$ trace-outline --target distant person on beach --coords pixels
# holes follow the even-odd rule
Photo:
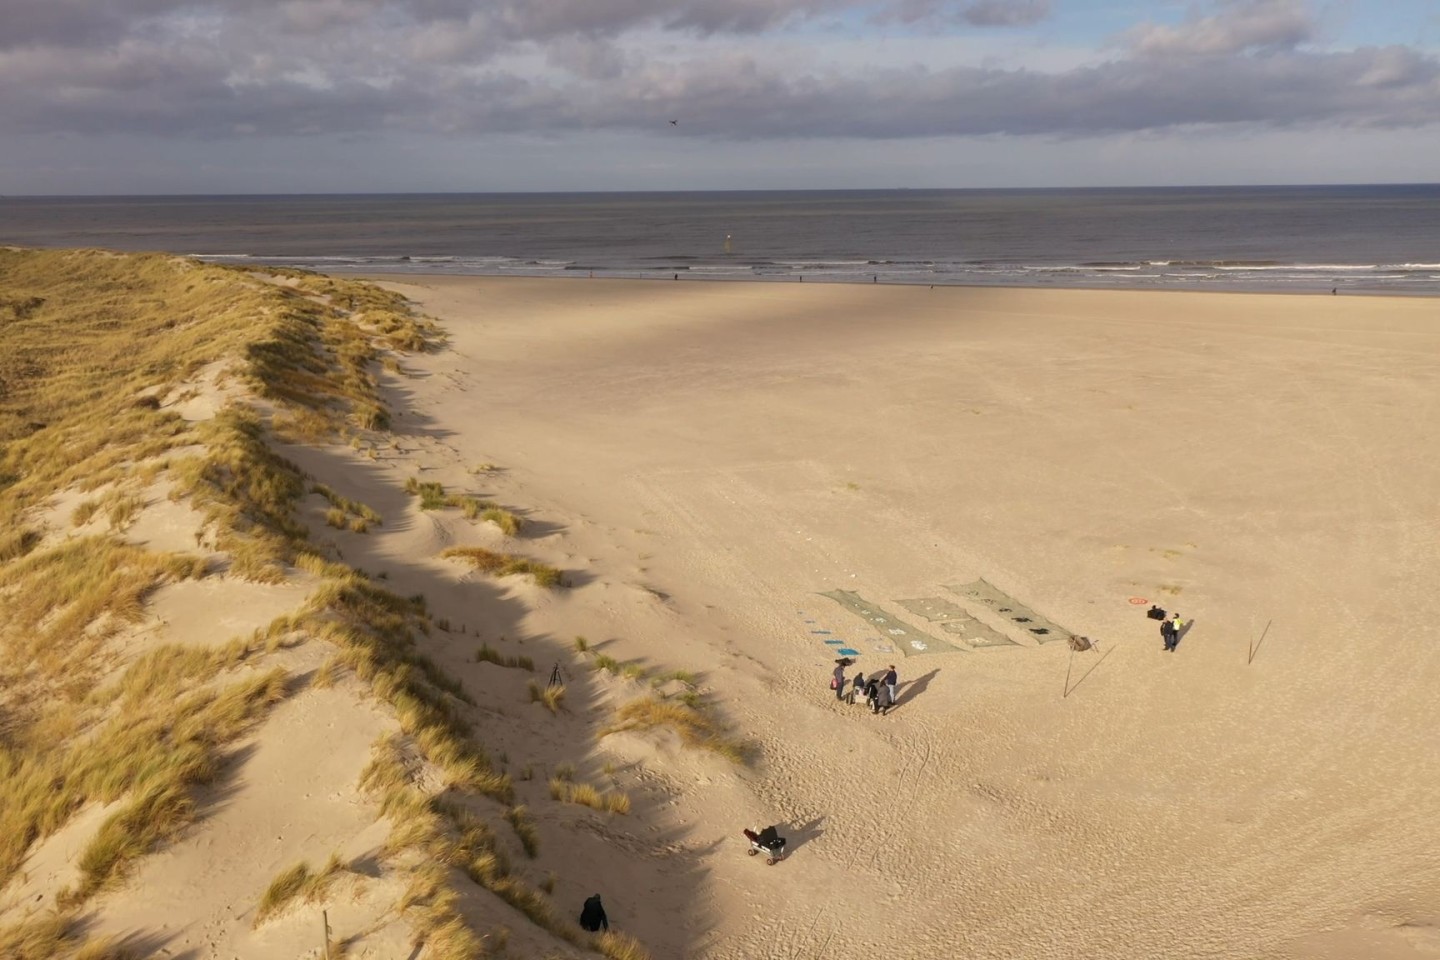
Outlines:
[[[598,893],[593,895],[584,902],[579,922],[583,929],[592,932],[597,932],[603,929],[608,932],[609,926],[607,917],[601,901],[601,897]]]
[[[877,686],[877,695],[873,707],[873,711],[883,716],[888,714],[888,711],[894,703],[894,698],[888,686],[881,684]]]
[[[895,666],[891,663],[882,681],[887,689],[889,696],[889,700],[891,704],[898,702],[898,677]]]
[[[1163,621],[1161,625],[1161,632],[1165,650],[1173,652],[1178,645],[1181,622],[1178,614],[1172,614],[1171,619]]]
[[[832,674],[831,688],[835,691],[836,699],[838,700],[843,698],[845,686],[846,686],[845,665],[838,662]]]
[[[878,701],[879,697],[880,685],[877,678],[872,676],[867,683],[865,687],[865,697],[866,703],[871,709],[873,714],[879,711],[879,707]]]
[[[858,671],[852,682],[851,689],[848,698],[848,703],[853,704],[857,695],[863,692],[865,688],[865,677],[862,671]]]

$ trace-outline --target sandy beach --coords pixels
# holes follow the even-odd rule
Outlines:
[[[387,958],[886,958],[1405,960],[1440,959],[1439,532],[1440,335],[1432,299],[389,275],[376,288],[302,272],[238,272],[171,257],[8,250],[0,412],[0,719],[0,955],[28,960]],[[835,659],[874,677],[895,664],[899,701],[881,716],[827,688]],[[786,857],[768,866],[741,835],[771,825],[789,840]],[[575,924],[581,903],[599,892],[615,934],[595,937]],[[1183,620],[1177,648],[1164,650],[1152,604]]]
[[[899,958],[1440,957],[1440,783],[1436,491],[1440,489],[1440,335],[1433,300],[1158,293],[458,278],[384,280],[444,323],[450,349],[413,361],[392,387],[426,476],[459,483],[472,463],[502,464],[488,493],[522,498],[552,531],[530,547],[570,573],[572,589],[530,604],[512,629],[547,657],[582,633],[619,659],[698,669],[737,728],[760,744],[761,760],[745,771],[625,734],[594,749],[643,771],[652,790],[637,815],[675,849],[652,848],[655,870],[612,873],[595,861],[581,871],[657,956],[818,957],[853,951]],[[840,639],[866,673],[897,663],[901,701],[887,717],[836,701],[826,687],[837,645]],[[1098,649],[1074,654],[963,591],[980,579]],[[791,856],[773,868],[746,857],[741,828],[771,823],[791,838]],[[1143,612],[1152,602],[1193,621],[1172,654]],[[487,608],[459,595],[436,604],[451,619],[484,620]],[[1002,639],[972,647],[955,618],[968,616]]]

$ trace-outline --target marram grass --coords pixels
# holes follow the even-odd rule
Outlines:
[[[197,789],[226,775],[230,746],[290,692],[293,678],[264,666],[266,654],[309,638],[327,639],[339,647],[313,681],[330,685],[352,675],[395,712],[401,731],[379,744],[363,779],[394,824],[384,850],[417,865],[401,906],[427,958],[485,957],[506,938],[480,936],[467,925],[452,885],[454,867],[562,941],[614,956],[644,957],[630,941],[586,937],[552,910],[545,895],[514,874],[488,826],[464,805],[427,795],[436,772],[450,799],[489,797],[501,803],[523,851],[535,855],[539,838],[507,775],[495,770],[465,720],[468,693],[415,649],[414,637],[430,629],[424,605],[379,589],[366,577],[325,557],[298,516],[299,501],[311,490],[326,498],[330,525],[361,533],[382,523],[376,512],[313,483],[271,443],[335,439],[372,452],[390,419],[376,382],[381,369],[404,376],[386,349],[426,350],[438,340],[434,326],[414,316],[403,298],[369,285],[280,269],[263,275],[167,256],[120,256],[98,251],[0,251],[0,609],[0,720],[0,886],[12,877],[34,845],[95,803],[116,805],[81,853],[78,878],[53,916],[0,929],[0,957],[120,960],[123,950],[85,937],[77,920],[89,896],[122,882],[139,858],[176,837],[197,815]],[[152,591],[182,579],[220,575],[281,583],[299,570],[321,581],[306,608],[248,636],[204,650],[161,646],[117,671],[105,660],[106,641],[141,615]],[[163,477],[173,499],[189,501],[205,518],[192,555],[148,553],[117,538],[153,499]],[[257,924],[299,900],[319,896],[343,866],[336,858],[316,872],[301,863],[280,874],[257,901]],[[270,404],[263,414],[241,399],[200,424],[183,420],[175,405],[201,396],[200,379],[240,388]],[[88,494],[68,519],[91,536],[50,542],[32,517],[54,493],[66,488]],[[484,500],[431,489],[421,495],[514,537],[523,528],[519,516]],[[529,574],[546,587],[560,582],[559,570],[499,553],[498,575]],[[628,808],[628,797],[611,792],[600,801],[616,813]]]

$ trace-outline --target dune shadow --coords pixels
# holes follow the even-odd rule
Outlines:
[[[199,947],[192,947],[176,953],[170,946],[178,934],[148,930],[137,930],[128,932],[112,939],[103,956],[110,957],[164,957],[168,960],[199,960],[203,956]],[[90,914],[77,922],[72,929],[73,934],[91,935],[98,924],[98,914]]]
[[[195,820],[186,830],[187,835],[203,828],[205,820],[223,811],[242,790],[243,784],[239,774],[258,750],[258,744],[249,743],[225,754],[221,761],[218,776],[209,784],[193,791],[196,813]],[[299,688],[287,690],[287,698],[294,695]]]
[[[568,529],[567,525],[551,521],[535,519],[529,511],[515,511],[521,518],[523,522],[518,535],[520,539],[537,540],[564,533]]]
[[[572,589],[582,587],[594,583],[597,579],[595,574],[587,570],[575,570],[561,570],[559,583],[562,588]]]
[[[418,410],[415,403],[416,395],[407,385],[411,381],[429,379],[428,375],[408,373],[400,376],[382,374],[381,379],[382,394],[388,408],[393,412],[388,431],[398,437],[422,437],[430,439],[447,440],[457,435],[456,431],[442,427],[435,418]]]
[[[512,792],[501,800],[470,790],[442,790],[435,801],[473,817],[493,844],[501,874],[452,870],[448,879],[461,894],[457,907],[478,937],[497,936],[500,928],[525,929],[527,941],[548,929],[563,950],[586,897],[601,892],[613,928],[637,936],[658,956],[692,956],[717,926],[708,860],[735,842],[729,836],[713,842],[695,824],[674,824],[670,796],[651,782],[650,732],[611,732],[618,690],[628,697],[700,704],[728,729],[726,712],[709,701],[685,663],[650,663],[628,656],[616,638],[578,645],[573,634],[536,630],[533,611],[511,582],[437,561],[454,514],[428,516],[404,487],[405,478],[422,474],[417,458],[438,442],[462,455],[463,439],[426,414],[414,412],[421,381],[409,376],[382,376],[386,404],[395,413],[391,434],[398,448],[377,450],[379,461],[336,445],[274,445],[318,483],[377,511],[382,519],[364,532],[327,528],[324,506],[314,496],[303,502],[297,519],[309,527],[313,538],[389,593],[421,602],[432,623],[409,634],[414,649],[464,693],[444,700],[460,725],[470,728],[480,764],[509,780]],[[225,802],[251,750],[232,753],[218,782],[202,799],[207,810]],[[566,525],[529,517],[522,502],[513,509],[523,520],[519,542],[564,534]],[[596,582],[595,572],[566,569],[554,593]],[[355,860],[352,868],[368,875],[388,869],[373,849]],[[460,487],[499,487],[478,467]],[[588,785],[587,800],[575,800],[555,784]],[[796,844],[815,836],[818,823],[798,827]],[[428,948],[420,942],[398,955],[418,960]],[[546,703],[552,672],[565,689]],[[616,808],[589,805],[595,794],[618,801]],[[340,943],[355,931],[336,929]]]

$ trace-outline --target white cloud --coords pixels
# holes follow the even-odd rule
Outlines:
[[[1290,49],[1312,39],[1316,32],[1316,24],[1302,0],[1221,0],[1218,12],[1209,16],[1193,16],[1177,27],[1145,22],[1127,32],[1126,39],[1134,50],[1143,55],[1159,57],[1188,56],[1226,56],[1256,49]]]

